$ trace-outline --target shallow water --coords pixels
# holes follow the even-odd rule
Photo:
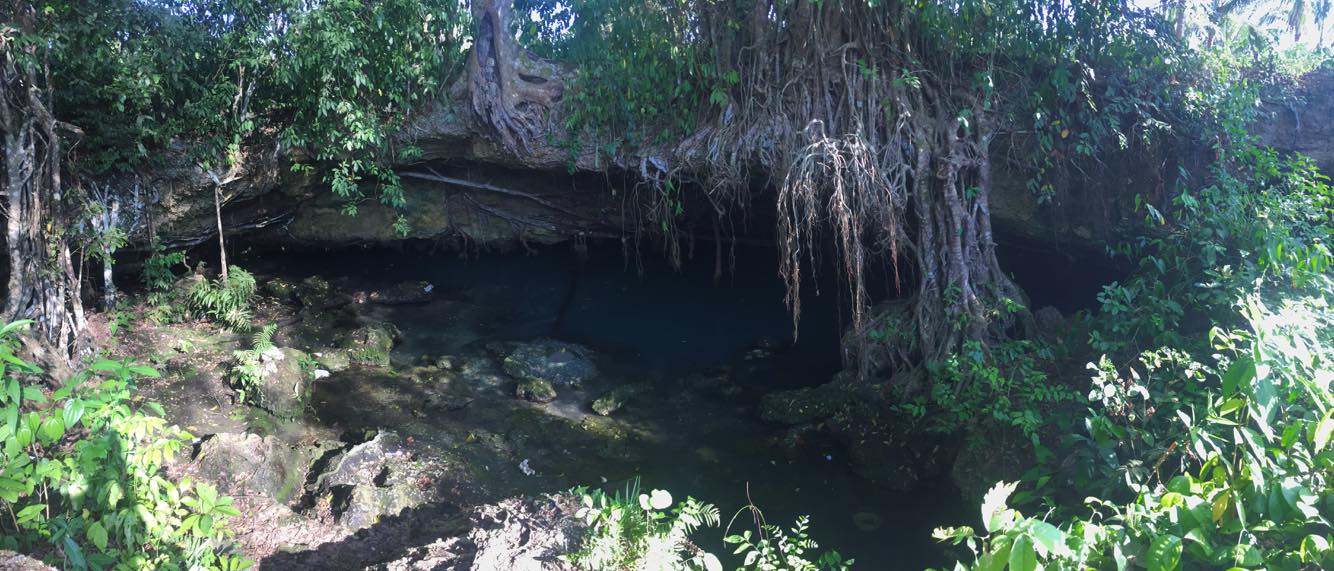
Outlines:
[[[548,337],[585,344],[596,352],[601,376],[582,391],[564,391],[556,402],[541,406],[511,398],[507,387],[467,385],[455,379],[427,379],[355,369],[318,383],[311,420],[342,430],[389,428],[414,437],[422,448],[465,470],[489,494],[536,493],[583,485],[616,488],[638,476],[645,488],[661,488],[718,504],[725,522],[751,498],[772,522],[787,524],[798,514],[811,514],[816,540],[858,560],[857,569],[916,569],[945,563],[930,536],[933,526],[965,522],[969,512],[948,484],[907,494],[872,486],[852,472],[835,446],[816,440],[794,448],[777,446],[784,428],[759,421],[753,412],[756,395],[772,389],[821,384],[838,369],[839,310],[833,291],[804,297],[800,342],[791,343],[792,326],[772,250],[740,251],[736,270],[714,285],[712,259],[694,260],[677,272],[648,254],[641,273],[615,249],[597,250],[581,257],[564,248],[534,254],[481,255],[474,258],[382,251],[267,256],[243,262],[261,273],[299,279],[315,273],[353,288],[370,289],[408,280],[426,280],[435,287],[436,300],[423,305],[378,307],[379,317],[394,323],[404,334],[392,357],[401,372],[421,356],[483,355],[486,342]],[[747,372],[739,380],[746,393],[727,400],[691,390],[688,378],[727,364]],[[649,388],[610,420],[590,414],[586,403],[610,386],[642,382]],[[780,347],[768,358],[746,361],[741,357],[760,342]],[[871,532],[858,529],[852,518],[857,513],[871,513],[884,523]],[[699,535],[705,547],[721,553],[721,530],[705,530]],[[525,475],[517,464],[524,459],[536,475]],[[750,515],[741,516],[733,529],[750,524]]]

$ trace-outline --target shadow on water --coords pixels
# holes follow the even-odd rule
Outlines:
[[[768,390],[823,384],[839,367],[840,310],[832,292],[804,299],[800,341],[791,343],[792,325],[772,249],[738,252],[738,268],[714,285],[712,260],[688,261],[680,272],[646,257],[641,275],[620,256],[619,247],[595,248],[586,258],[564,249],[471,258],[378,250],[324,254],[271,254],[241,262],[262,274],[297,279],[316,274],[355,289],[371,289],[409,280],[428,280],[436,290],[435,300],[423,305],[379,307],[374,311],[403,331],[393,356],[396,373],[352,369],[317,383],[311,420],[342,431],[386,428],[414,438],[418,456],[440,456],[451,470],[436,485],[454,487],[440,494],[452,503],[420,507],[389,518],[343,541],[298,554],[279,554],[263,561],[267,568],[346,568],[394,559],[411,547],[463,531],[466,517],[454,506],[586,485],[617,489],[625,480],[639,476],[646,488],[661,488],[717,504],[726,522],[750,497],[773,523],[789,524],[796,515],[811,514],[815,539],[857,560],[859,569],[914,569],[943,565],[941,549],[929,538],[932,527],[968,521],[973,515],[946,481],[908,493],[876,487],[854,474],[838,446],[815,439],[782,446],[784,428],[759,421],[754,411],[758,395]],[[420,357],[446,355],[485,358],[487,342],[548,337],[585,344],[596,352],[601,377],[580,391],[563,391],[556,402],[541,406],[512,398],[512,386],[455,386],[404,375]],[[608,387],[639,383],[648,387],[612,418],[593,415],[586,404]],[[742,395],[722,399],[693,389],[692,379],[729,364],[743,389]],[[722,553],[722,530],[704,530],[699,535],[705,548]],[[771,356],[750,363],[741,357],[757,346],[770,347]],[[875,529],[856,526],[853,514],[871,514]],[[517,464],[525,459],[538,474],[526,476]],[[364,562],[343,559],[352,551],[365,553]]]

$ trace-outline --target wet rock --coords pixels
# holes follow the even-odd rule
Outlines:
[[[859,530],[865,532],[873,532],[880,528],[883,524],[883,518],[876,514],[869,512],[857,512],[852,515],[853,525]]]
[[[403,305],[427,303],[433,299],[435,287],[427,281],[407,281],[385,288],[369,292],[366,297],[368,302],[386,305]]]
[[[687,379],[688,386],[701,393],[709,395],[728,399],[736,397],[743,393],[743,389],[733,381],[732,374],[730,367],[716,367],[691,376]]]
[[[577,387],[585,381],[597,376],[598,371],[592,359],[592,352],[584,346],[547,339],[542,339],[525,343],[498,343],[487,346],[502,357],[502,368],[507,374],[522,380],[540,380],[545,381],[557,387]]]
[[[208,438],[199,445],[193,461],[193,467],[199,477],[216,485],[223,493],[231,495],[256,495],[268,498],[280,504],[291,505],[301,498],[310,467],[333,445],[292,446],[273,436],[261,437],[254,434],[221,433]]]
[[[464,536],[438,540],[426,546],[412,549],[406,557],[388,564],[386,568],[390,571],[436,570],[441,571],[574,571],[576,567],[558,558],[577,549],[586,527],[575,516],[579,505],[572,496],[562,495],[539,498],[514,498],[476,508],[470,518],[471,531]]]
[[[390,354],[396,341],[400,336],[398,329],[391,324],[383,323],[372,323],[363,325],[348,333],[341,344],[342,348],[348,350],[348,356],[353,363],[379,367],[387,367],[390,363]]]
[[[520,380],[516,387],[516,396],[520,398],[534,402],[543,403],[554,401],[558,395],[551,383],[543,379],[537,378]]]
[[[852,394],[839,383],[829,383],[821,386],[773,392],[765,395],[761,398],[759,412],[761,418],[767,421],[788,425],[800,425],[829,418],[844,408],[852,398]]]
[[[259,385],[257,389],[259,406],[280,418],[295,418],[302,414],[311,394],[313,375],[306,365],[310,363],[309,357],[302,351],[290,348],[273,348],[259,355]]]
[[[55,571],[55,568],[49,566],[34,558],[11,551],[5,550],[0,550],[0,569],[11,571]]]
[[[609,416],[624,407],[631,399],[644,390],[643,385],[623,385],[610,390],[606,392],[597,398],[590,404],[590,408],[597,414],[604,416]]]

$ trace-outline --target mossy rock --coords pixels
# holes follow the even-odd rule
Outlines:
[[[313,376],[303,365],[310,359],[304,352],[290,348],[272,348],[260,355],[260,372],[259,385],[253,389],[256,395],[247,395],[247,403],[253,397],[258,397],[258,406],[283,419],[297,418],[302,415],[311,393]]]
[[[223,493],[231,495],[258,495],[285,505],[295,504],[301,497],[310,468],[332,445],[318,444],[311,446],[292,446],[273,436],[262,437],[255,434],[221,433],[208,438],[200,444],[194,462],[200,478],[217,486]]]
[[[319,367],[331,372],[338,372],[343,371],[349,368],[351,364],[351,358],[348,350],[344,349],[330,349],[316,353],[316,361]]]
[[[598,370],[592,359],[592,351],[580,345],[547,339],[541,339],[524,343],[497,343],[487,347],[502,357],[502,369],[511,376],[523,380],[544,380],[555,386],[562,387],[576,387],[598,375]]]
[[[264,281],[263,290],[276,299],[283,302],[294,301],[297,299],[297,286],[291,282],[281,277],[273,277]]]
[[[361,326],[349,333],[342,342],[341,347],[346,350],[350,359],[353,363],[378,367],[386,367],[390,365],[390,354],[400,333],[393,325],[382,323],[374,323]]]
[[[598,397],[590,404],[590,408],[598,415],[609,416],[618,411],[643,390],[642,385],[623,385],[610,390]]]
[[[517,397],[534,402],[543,403],[554,401],[558,396],[556,391],[550,382],[539,378],[521,380],[517,385],[515,393]]]

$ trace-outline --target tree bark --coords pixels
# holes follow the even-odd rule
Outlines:
[[[4,129],[5,166],[3,194],[6,202],[6,233],[10,270],[3,316],[6,321],[32,319],[39,338],[57,349],[56,353],[67,359],[78,352],[85,323],[80,296],[80,285],[74,270],[66,234],[69,218],[61,183],[61,139],[49,105],[53,99],[46,51],[38,52],[39,41],[29,44],[20,55],[11,41],[0,39],[0,122]],[[11,32],[25,35],[34,34],[36,14],[31,3],[13,0],[4,6],[0,21],[16,22],[20,28]]]

